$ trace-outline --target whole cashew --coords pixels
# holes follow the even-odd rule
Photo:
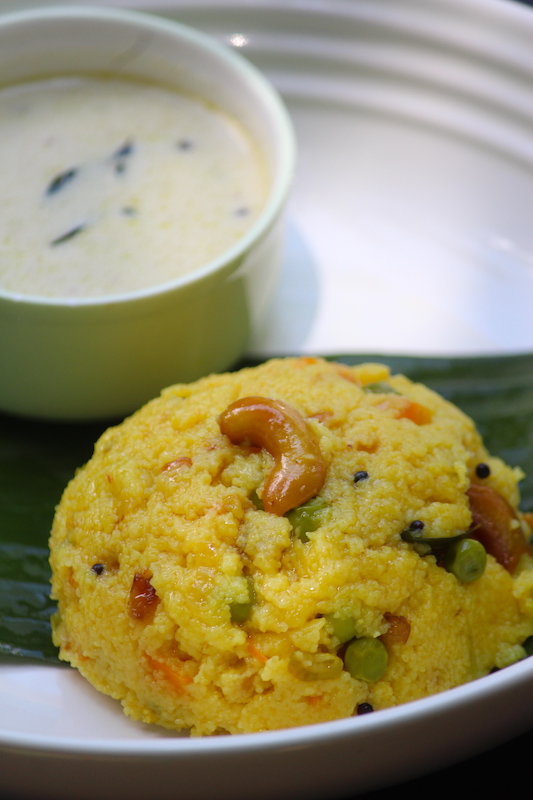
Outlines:
[[[266,511],[280,516],[315,496],[322,487],[325,479],[326,469],[318,441],[310,427],[300,413],[284,402],[259,396],[241,398],[230,405],[219,417],[220,430],[236,445],[246,441],[267,450],[274,459],[274,465],[265,482],[262,495],[263,506]]]

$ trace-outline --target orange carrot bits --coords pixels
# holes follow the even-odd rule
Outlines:
[[[318,359],[314,357],[306,356],[302,356],[295,361],[295,367],[299,368],[318,363]]]
[[[424,425],[430,423],[432,420],[433,414],[428,408],[416,402],[408,400],[406,405],[399,415],[400,418],[405,418],[409,419],[418,425]]]
[[[339,376],[352,383],[358,386],[361,386],[361,381],[357,374],[352,371],[348,366],[338,363],[334,364],[335,369]]]
[[[154,658],[147,654],[145,654],[146,661],[153,672],[159,672],[171,685],[178,694],[183,694],[187,685],[193,682],[193,678],[180,669],[176,665],[172,665]]]
[[[309,696],[305,696],[305,700],[310,706],[315,707],[319,705],[321,703],[322,699],[322,695],[311,695]]]
[[[268,659],[254,644],[251,638],[249,636],[247,643],[247,649],[250,655],[254,658],[262,663],[266,663]]]
[[[378,406],[381,408],[392,410],[396,419],[408,419],[418,425],[424,425],[432,422],[433,416],[433,412],[425,406],[402,396],[392,396]]]

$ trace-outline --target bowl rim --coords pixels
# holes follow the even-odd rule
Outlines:
[[[281,214],[291,186],[296,164],[296,137],[290,116],[277,90],[254,65],[231,47],[191,26],[144,11],[97,6],[75,5],[42,7],[0,14],[0,34],[5,28],[56,19],[82,22],[89,19],[101,22],[124,23],[157,33],[173,35],[211,53],[244,77],[270,115],[279,134],[280,148],[279,163],[274,173],[272,184],[262,210],[250,228],[225,251],[202,266],[174,279],[133,291],[84,297],[45,296],[0,289],[0,305],[25,305],[51,310],[115,306],[159,297],[203,281],[226,271],[230,274],[238,268],[243,257],[255,242],[263,238]]]
[[[440,716],[443,720],[461,708],[488,702],[493,695],[500,697],[505,692],[530,685],[533,674],[533,657],[527,657],[503,669],[441,692],[367,714],[296,727],[226,736],[189,737],[180,735],[151,739],[76,739],[71,737],[35,735],[0,730],[0,753],[5,746],[20,753],[31,751],[47,754],[79,755],[91,758],[115,757],[151,760],[155,758],[189,759],[193,756],[212,755],[239,755],[245,751],[249,753],[270,752],[289,747],[308,747],[319,746],[325,742],[340,742],[378,732],[384,728],[389,731],[411,725],[415,720],[429,722]]]

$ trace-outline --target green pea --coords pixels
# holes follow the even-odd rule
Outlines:
[[[264,507],[262,501],[259,497],[256,490],[252,490],[252,491],[249,496],[250,501],[251,501],[258,511],[259,510],[264,510]]]
[[[324,615],[326,620],[331,627],[333,634],[338,640],[341,645],[353,639],[356,635],[356,629],[354,617],[343,617],[332,613]]]
[[[321,497],[315,497],[292,510],[285,515],[289,521],[296,535],[304,542],[310,541],[307,533],[316,531],[322,524],[322,512],[329,507],[329,503]]]
[[[377,681],[382,677],[386,670],[388,663],[388,654],[386,648],[380,640],[376,638],[363,637],[354,640],[347,646],[344,657],[344,663],[345,667],[352,677],[370,683]]]
[[[477,580],[484,572],[487,558],[485,549],[481,543],[474,539],[466,538],[451,544],[445,553],[444,560],[444,566],[447,571],[452,573],[461,583],[468,583]]]
[[[256,599],[252,577],[246,577],[249,601],[243,602],[231,602],[229,605],[231,621],[236,624],[242,624],[247,621],[250,616],[252,609]]]
[[[389,384],[384,381],[380,381],[378,382],[371,383],[362,387],[363,391],[371,393],[380,394],[387,394],[389,393],[399,395],[400,393],[396,390]]]
[[[336,679],[342,674],[343,668],[343,663],[340,658],[330,653],[323,653],[311,654],[298,651],[290,655],[288,666],[289,671],[300,680],[308,681],[319,680]]]

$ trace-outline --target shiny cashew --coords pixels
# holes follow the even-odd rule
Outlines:
[[[266,511],[280,516],[315,496],[322,487],[325,479],[326,469],[318,441],[309,425],[297,411],[284,402],[264,397],[253,396],[243,398],[230,405],[219,418],[220,430],[235,444],[249,443],[267,450],[274,459],[274,465],[265,482],[262,495],[263,506]]]

